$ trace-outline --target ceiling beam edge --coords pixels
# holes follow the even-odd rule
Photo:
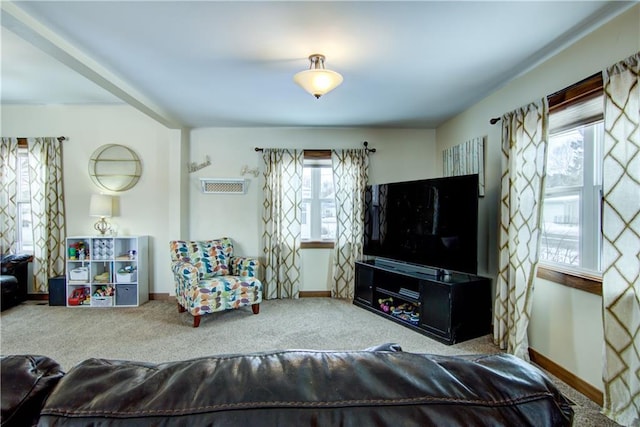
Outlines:
[[[55,58],[65,65],[72,69],[133,107],[170,129],[181,129],[185,126],[128,84],[44,25],[26,13],[12,2],[4,0],[0,2],[2,26],[12,31],[39,49]]]

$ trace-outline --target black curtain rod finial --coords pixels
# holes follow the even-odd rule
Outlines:
[[[366,141],[364,141],[363,144],[365,148],[366,151],[369,152],[375,153],[376,151],[376,149],[374,148],[369,149],[368,146],[368,142]]]
[[[501,120],[501,118],[494,118],[490,119],[490,125],[495,125],[497,122]]]

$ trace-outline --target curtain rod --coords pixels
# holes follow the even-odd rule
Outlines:
[[[490,124],[493,125],[494,125],[502,119],[499,117],[497,117],[495,118],[490,119]]]
[[[55,138],[60,142],[67,140],[68,140],[68,138],[64,136],[60,136],[60,137]],[[21,140],[25,140],[25,141],[29,138],[23,137],[19,137],[16,139]]]
[[[376,148],[368,148],[368,142],[364,140],[363,144],[365,148],[366,152],[370,153],[368,152],[374,153],[377,151]],[[257,152],[261,152],[264,151],[264,148],[256,147],[253,149]],[[316,149],[317,151],[322,150],[320,149]]]
[[[20,136],[22,137],[15,138],[18,140],[18,144],[22,144],[26,145],[27,143],[27,139],[30,139]],[[57,142],[67,141],[70,139],[65,136],[60,136],[56,138],[59,141]]]

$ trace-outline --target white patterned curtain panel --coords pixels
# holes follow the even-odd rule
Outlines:
[[[639,70],[640,52],[610,67],[603,73],[605,100],[604,112],[605,140],[605,150],[603,170],[603,191],[604,195],[603,218],[603,313],[605,347],[603,379],[604,383],[603,413],[620,424],[627,426],[640,426],[640,216],[640,93]]]
[[[28,158],[33,232],[34,254],[33,270],[34,276],[34,287],[36,292],[48,293],[48,278],[64,274],[65,246],[65,217],[62,172],[62,156],[61,143],[57,138],[48,137],[44,138],[28,138]]]
[[[527,330],[531,309],[533,284],[538,261],[544,181],[546,165],[548,109],[546,98],[537,103],[533,103],[502,116],[502,166],[499,247],[499,268],[494,307],[494,341],[500,348],[525,360],[529,360]]]
[[[265,149],[263,154],[265,181],[263,190],[264,194],[263,211],[263,227],[264,283],[265,289],[264,294],[266,299],[286,298],[299,298],[301,271],[300,249],[301,235],[301,215],[302,181],[304,152],[300,150],[274,149]]]
[[[334,245],[332,266],[333,283],[331,293],[333,298],[353,300],[354,294],[355,268],[355,261],[362,258],[364,229],[364,206],[365,190],[368,179],[368,155],[366,149],[347,149],[343,150],[332,150],[332,163],[335,194],[336,217],[337,225]]]
[[[15,138],[2,138],[0,148],[1,163],[0,180],[0,250],[2,254],[16,253],[17,249],[17,232],[16,234],[17,208],[16,198],[17,192],[17,173],[18,151],[18,140]]]
[[[470,140],[444,150],[443,153],[443,171],[445,177],[452,176],[456,176],[472,174],[478,174],[479,182],[479,196],[485,196],[484,183],[484,141],[482,137],[477,137]]]
[[[34,285],[33,292],[48,293],[48,278],[64,274],[65,244],[65,218],[62,173],[62,154],[61,143],[56,137],[27,138],[27,155],[29,190],[33,236],[34,258],[33,263]],[[18,143],[17,138],[2,138],[1,152],[2,156],[1,187],[2,207],[2,253],[15,253],[17,249],[17,201],[18,183],[17,179]]]

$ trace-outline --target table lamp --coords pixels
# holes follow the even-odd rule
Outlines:
[[[112,196],[101,194],[97,195],[95,194],[91,196],[90,205],[90,216],[101,217],[94,225],[94,227],[102,236],[110,229],[110,225],[105,219],[112,216]]]

